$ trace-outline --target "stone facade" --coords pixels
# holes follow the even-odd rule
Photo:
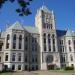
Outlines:
[[[4,31],[0,32],[0,67],[1,65],[0,70],[6,70],[21,71],[26,70],[24,71],[29,70],[46,70],[51,69],[62,68],[66,66],[71,66],[75,67],[75,58],[74,60],[75,54],[75,33],[74,31],[66,30],[67,31],[63,30],[57,30],[55,26],[56,26],[55,19],[53,11],[50,11],[46,6],[42,6],[41,8],[37,10],[37,13],[35,17],[35,27],[25,26],[24,27],[21,23],[17,22],[12,25],[9,27]]]

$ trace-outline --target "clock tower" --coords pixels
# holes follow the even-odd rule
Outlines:
[[[47,8],[47,7],[43,5],[40,9],[37,10],[37,13],[35,19],[35,24],[39,31],[40,37],[40,44],[39,42],[40,46],[40,56],[39,54],[40,60],[40,65],[41,63],[40,68],[42,70],[47,70],[49,65],[53,65],[53,67],[51,66],[53,68],[57,67],[56,66],[60,67],[60,61],[59,59],[58,61],[59,58],[60,59],[58,50],[57,40],[56,29],[55,24],[55,20],[53,11],[51,11],[48,9]],[[51,60],[52,58],[52,62],[49,62],[49,60]],[[49,56],[53,57],[51,58],[47,57]],[[58,59],[57,59],[56,57],[58,57]],[[56,60],[57,60],[58,60],[57,62]]]

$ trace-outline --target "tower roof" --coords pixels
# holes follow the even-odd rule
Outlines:
[[[46,12],[50,13],[50,11],[44,4],[41,8],[40,6],[40,10],[44,10],[42,11]]]

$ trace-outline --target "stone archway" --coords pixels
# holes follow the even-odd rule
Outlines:
[[[55,64],[53,64],[54,59],[53,55],[49,55],[46,57],[47,69],[49,70],[53,70],[55,66]]]

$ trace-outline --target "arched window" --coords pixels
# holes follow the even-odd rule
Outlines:
[[[22,35],[20,35],[19,38],[20,41],[22,41]]]
[[[16,49],[16,34],[14,34],[13,39],[13,49]]]
[[[8,42],[10,39],[10,35],[8,33],[6,40],[6,49],[10,48],[9,47],[9,42]]]
[[[20,35],[19,38],[19,49],[23,48],[22,47],[22,35]]]
[[[50,38],[50,34],[48,34],[48,41],[49,45],[51,41]]]
[[[52,36],[53,44],[55,44],[55,35],[53,33]]]

